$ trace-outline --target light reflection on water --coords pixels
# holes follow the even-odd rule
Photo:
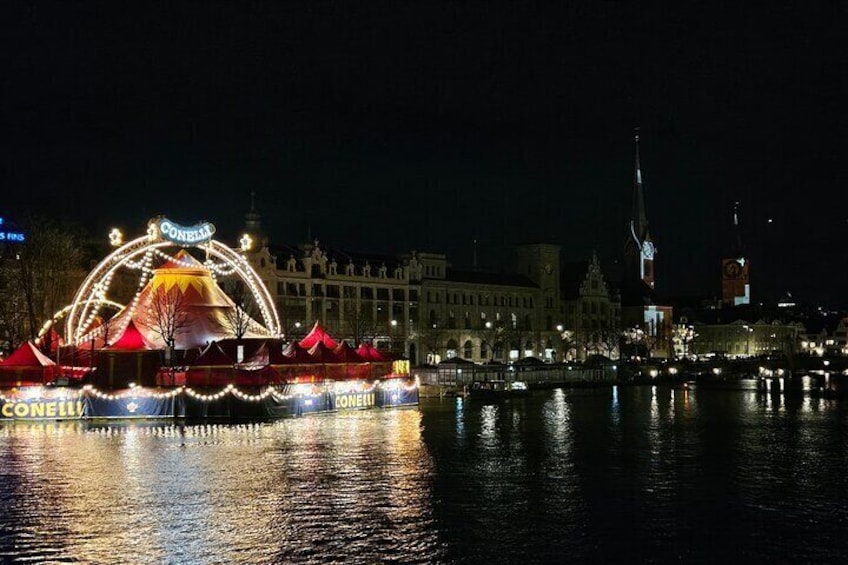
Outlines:
[[[72,423],[7,425],[0,428],[0,453],[4,458],[0,499],[4,503],[0,559],[62,560],[92,563],[268,563],[298,561],[326,562],[328,554],[344,562],[407,561],[440,555],[430,504],[428,484],[431,462],[421,439],[420,412],[413,410],[377,411],[288,420],[272,424],[180,426],[111,425],[100,427]]]
[[[806,396],[783,396],[760,392],[626,386],[614,389],[537,391],[530,397],[487,403],[472,399],[426,399],[419,410],[375,410],[262,423],[227,425],[87,425],[82,423],[0,424],[0,561],[115,563],[459,562],[464,563],[639,561],[837,560],[848,551],[842,532],[848,523],[848,403]]]

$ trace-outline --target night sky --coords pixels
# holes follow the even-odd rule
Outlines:
[[[470,267],[475,237],[482,265],[497,269],[506,262],[511,243],[545,241],[563,244],[565,261],[586,259],[594,248],[607,263],[620,256],[631,202],[634,127],[639,126],[648,218],[657,248],[658,289],[667,295],[719,294],[720,259],[730,246],[733,201],[740,201],[755,301],[790,292],[802,300],[847,303],[848,242],[846,4],[784,7],[777,3],[760,10],[710,2],[670,10],[594,0],[548,12],[533,4],[496,7],[490,3],[312,2],[169,2],[149,5],[6,3],[0,9],[0,168],[0,215],[13,219],[32,212],[75,218],[103,237],[114,224],[140,234],[148,218],[160,212],[186,224],[207,218],[233,243],[254,192],[271,241],[296,245],[311,235],[330,246],[372,252],[443,251],[457,267]]]

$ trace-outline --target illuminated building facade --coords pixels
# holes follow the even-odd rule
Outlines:
[[[731,306],[749,305],[751,300],[750,277],[750,263],[743,250],[740,232],[738,208],[738,201],[734,206],[733,220],[734,232],[734,246],[730,258],[722,259],[722,301],[724,305]]]
[[[436,363],[446,358],[459,357],[478,362],[508,360],[531,356],[552,360],[560,358],[561,342],[558,329],[563,323],[561,316],[559,246],[549,244],[518,245],[516,270],[512,273],[491,273],[453,269],[444,254],[411,252],[397,255],[360,254],[322,246],[318,240],[302,246],[264,245],[249,254],[250,263],[264,281],[275,302],[285,337],[297,337],[317,321],[335,335],[353,342],[370,341],[379,349],[408,357],[413,364]],[[258,215],[252,210],[247,222],[248,234],[257,241],[263,241]]]
[[[621,336],[621,299],[618,290],[611,287],[605,279],[597,255],[593,254],[591,261],[565,265],[563,285],[564,340],[568,341],[567,354],[569,358],[582,359],[588,355],[598,354],[617,359]]]
[[[690,347],[690,352],[699,356],[720,355],[734,358],[776,354],[789,355],[795,350],[800,332],[803,331],[803,325],[796,323],[785,323],[779,320],[770,321],[762,319],[751,322],[742,319],[738,319],[728,323],[717,321],[710,323],[698,322],[694,324],[695,335]]]

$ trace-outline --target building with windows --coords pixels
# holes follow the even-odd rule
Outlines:
[[[582,359],[589,355],[602,355],[617,359],[621,338],[621,298],[618,290],[611,287],[604,276],[597,255],[593,254],[591,261],[567,264],[563,270],[562,299],[563,338],[567,346],[565,351],[567,359]]]
[[[318,241],[294,247],[269,243],[262,233],[258,214],[251,208],[246,227],[251,238],[261,244],[247,256],[272,294],[286,337],[300,337],[317,321],[330,332],[356,344],[367,340],[379,349],[408,357],[413,364],[436,363],[446,358],[459,357],[478,362],[505,361],[531,356],[551,361],[561,359],[562,340],[559,328],[563,327],[560,287],[559,246],[541,243],[517,246],[516,271],[509,273],[454,270],[444,254],[411,252],[394,256],[356,253],[324,246]]]

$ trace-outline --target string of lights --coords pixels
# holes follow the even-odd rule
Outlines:
[[[65,389],[65,393],[60,396],[49,395],[53,398],[78,398],[88,395],[96,398],[110,400],[119,400],[135,398],[145,398],[166,399],[176,397],[183,393],[190,397],[203,402],[213,402],[230,395],[244,401],[253,402],[260,402],[272,395],[277,400],[286,400],[299,396],[315,396],[314,392],[303,391],[297,394],[284,394],[275,387],[270,386],[258,394],[251,394],[241,391],[234,384],[229,384],[217,392],[208,394],[199,392],[190,387],[179,387],[166,391],[130,385],[130,388],[119,392],[105,392],[100,390],[93,385],[89,384],[79,389]],[[366,388],[358,388],[350,383],[346,383],[342,386],[335,389],[335,393],[362,393],[367,394],[375,391],[378,387],[385,390],[400,390],[413,391],[419,387],[419,382],[417,376],[411,384],[402,385],[395,380],[383,382],[376,381]],[[26,399],[41,398],[44,389],[33,387],[33,392],[28,395]],[[9,397],[0,392],[0,401],[11,403],[19,402],[21,398]]]

